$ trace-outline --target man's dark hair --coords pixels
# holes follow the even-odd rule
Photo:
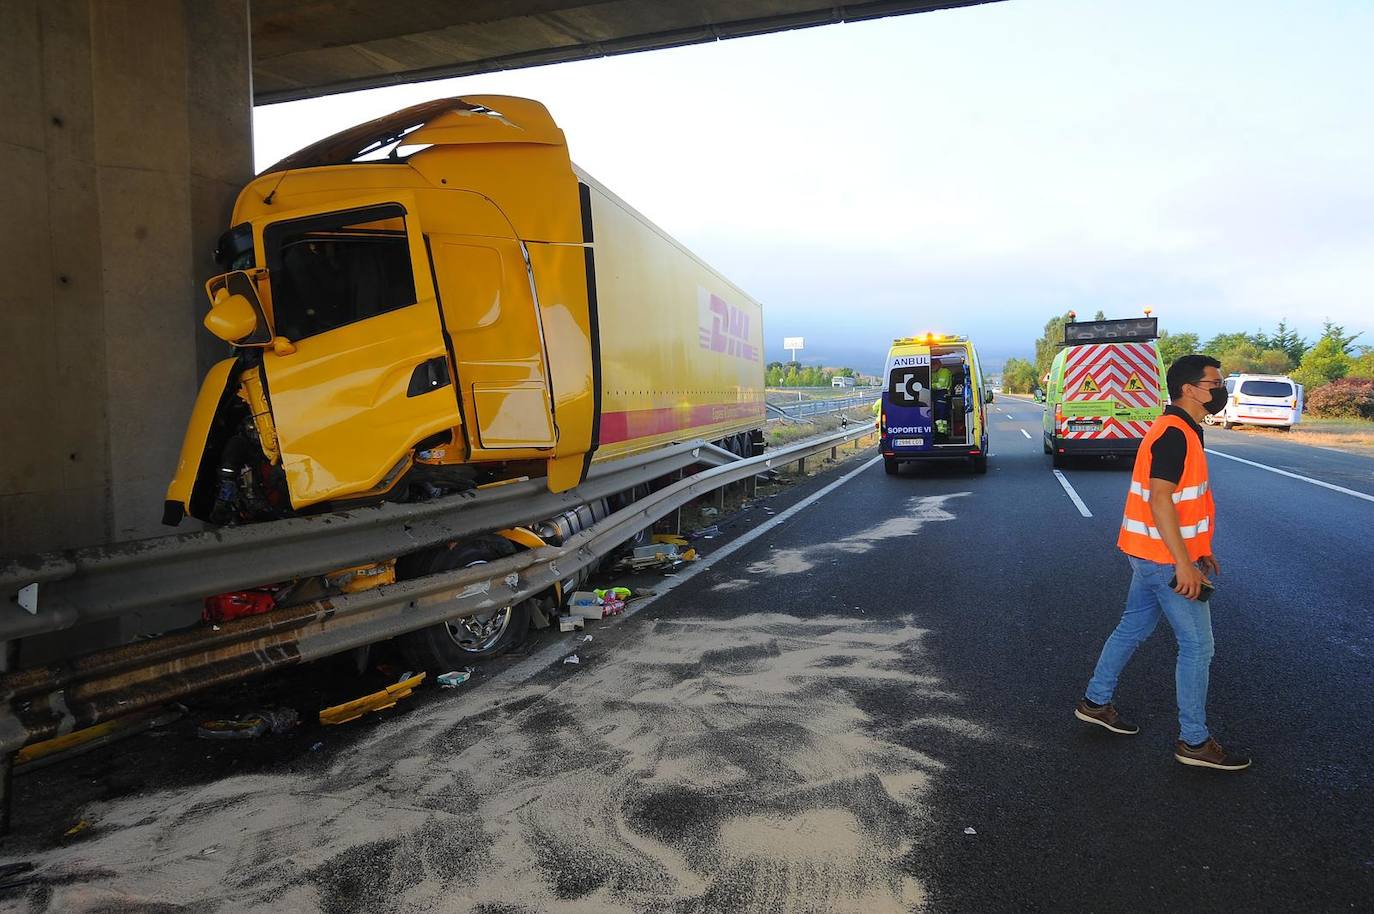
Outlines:
[[[1181,397],[1183,386],[1200,382],[1203,378],[1207,367],[1214,367],[1220,369],[1220,361],[1209,356],[1194,353],[1180,357],[1170,365],[1167,371],[1167,387],[1171,400],[1177,400]]]

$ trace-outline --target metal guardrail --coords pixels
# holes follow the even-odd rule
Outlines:
[[[14,640],[139,611],[162,610],[194,603],[194,615],[203,596],[327,572],[405,554],[441,542],[541,520],[696,464],[718,465],[739,460],[737,456],[698,439],[640,456],[593,466],[586,483],[564,493],[549,493],[543,479],[532,479],[416,504],[385,504],[336,513],[124,542],[98,547],[10,559],[0,565],[0,641]],[[37,583],[35,612],[23,610],[18,602],[18,590]]]
[[[542,592],[609,553],[640,530],[705,493],[764,472],[871,435],[873,428],[863,426],[794,443],[769,454],[743,460],[711,446],[684,445],[670,457],[639,463],[638,470],[660,476],[683,455],[696,462],[726,455],[730,460],[666,486],[570,537],[562,546],[535,549],[480,566],[332,597],[210,627],[201,627],[101,651],[54,666],[15,671],[0,678],[0,759],[30,742],[88,726],[244,676],[312,660],[487,609],[509,605]],[[607,472],[601,480],[617,479],[617,486],[630,476]],[[211,587],[202,587],[201,594],[217,592]]]
[[[767,404],[769,414],[778,414],[794,420],[854,408],[869,406],[880,395],[875,393],[871,395],[858,395],[853,397],[821,399],[791,403],[777,403]]]
[[[200,690],[283,667],[314,660],[487,609],[505,606],[544,592],[569,575],[602,558],[646,526],[705,493],[787,463],[804,463],[810,455],[874,434],[870,428],[861,427],[795,443],[772,453],[744,460],[710,445],[685,445],[666,456],[659,452],[638,463],[636,471],[663,474],[679,459],[727,461],[666,486],[572,536],[560,546],[535,549],[479,566],[288,607],[212,627],[199,627],[98,652],[56,665],[12,672],[0,678],[0,835],[9,829],[13,754],[25,745],[139,711]],[[596,481],[606,485],[628,479],[619,466]],[[82,577],[75,562],[69,580]]]

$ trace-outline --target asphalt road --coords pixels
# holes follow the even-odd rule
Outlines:
[[[392,717],[332,731],[319,752],[305,733],[275,760],[259,746],[209,748],[173,735],[122,744],[100,764],[83,760],[21,778],[20,839],[6,853],[43,861],[41,889],[0,897],[15,910],[637,912],[1295,911],[1374,910],[1374,785],[1369,765],[1374,687],[1374,503],[1351,493],[1374,494],[1374,460],[1208,431],[1212,450],[1340,487],[1349,493],[1218,456],[1210,460],[1219,516],[1216,551],[1224,567],[1212,605],[1217,646],[1208,711],[1219,739],[1254,754],[1253,769],[1231,775],[1186,768],[1174,761],[1173,639],[1165,624],[1135,656],[1116,699],[1143,731],[1126,739],[1078,723],[1071,712],[1124,599],[1129,567],[1113,546],[1130,471],[1126,464],[1086,463],[1063,472],[1090,517],[1079,511],[1041,453],[1038,404],[999,398],[992,414],[992,456],[986,477],[955,467],[916,467],[889,478],[875,462],[823,476],[733,521],[734,550],[618,624],[598,627],[591,643],[545,635],[519,656],[480,673],[469,691],[420,695]],[[86,837],[53,842],[44,828],[82,814],[93,824]],[[89,796],[83,781],[135,776],[132,788]]]

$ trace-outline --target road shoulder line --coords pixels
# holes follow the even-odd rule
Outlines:
[[[1225,453],[1209,448],[1205,448],[1206,453],[1244,464],[1270,472],[1312,484],[1324,488],[1374,503],[1374,495],[1368,494],[1330,483]]]

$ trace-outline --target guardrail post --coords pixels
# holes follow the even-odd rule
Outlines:
[[[805,476],[806,470],[806,458],[802,457],[797,461],[798,473],[800,475]]]
[[[838,460],[838,446],[836,446],[831,448],[831,453],[830,460],[834,461]]]

